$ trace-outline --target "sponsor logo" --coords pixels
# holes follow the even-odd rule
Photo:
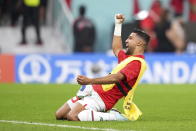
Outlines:
[[[30,56],[26,56],[21,62],[19,66],[19,77],[21,82],[23,83],[34,82],[45,83],[49,83],[50,81],[51,75],[51,71],[50,64],[49,64],[47,59],[40,55],[28,55]]]
[[[193,65],[188,64],[188,62],[184,61],[167,61],[163,62],[157,61],[155,61],[151,63],[148,64],[152,64],[147,66],[149,67],[146,71],[142,79],[142,82],[149,83],[179,83],[177,84],[186,83],[196,83],[196,63],[191,64]]]
[[[40,55],[30,55],[26,56],[18,56],[17,67],[17,82],[26,83],[34,82],[41,83],[76,83],[76,79],[78,75],[84,75],[88,77],[93,78],[101,77],[107,75],[117,64],[117,60],[112,57],[105,57],[99,56],[94,58],[93,55],[88,57],[71,55],[72,56],[54,56],[50,55],[50,59],[47,57]],[[177,57],[165,57],[162,61],[161,57],[156,57],[148,57],[147,61],[148,63],[148,67],[143,77],[141,82],[146,83],[196,83],[196,69],[195,56],[190,59],[181,58]],[[4,69],[0,68],[0,80],[1,82],[1,77],[6,77],[2,75],[4,74]],[[4,63],[2,67],[5,67]]]

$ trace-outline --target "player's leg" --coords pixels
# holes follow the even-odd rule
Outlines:
[[[120,120],[127,120],[122,114],[116,111],[104,112],[106,110],[105,105],[105,103],[103,101],[95,91],[92,91],[92,96],[85,97],[84,99],[78,101],[77,103],[79,103],[84,106],[85,104],[85,109],[87,110],[84,110],[77,114],[79,115],[77,116],[80,121],[103,121]]]
[[[63,103],[65,104],[63,105],[56,111],[55,115],[57,120],[63,120],[67,119],[67,115],[70,111],[74,106],[75,106],[76,102],[80,99],[76,96],[74,97],[66,102],[67,103]]]
[[[83,99],[77,101],[73,107],[71,109],[66,116],[67,119],[73,121],[103,121],[120,120],[128,120],[125,117],[118,112],[114,111],[106,112],[104,112],[105,108],[105,104],[104,103],[99,96],[96,95],[96,93],[92,93],[92,96],[88,96],[83,98]]]
[[[85,106],[81,104],[78,102],[77,101],[74,107],[74,109],[73,107],[67,115],[67,119],[71,121],[80,121],[78,117],[78,114],[84,110],[85,110]]]
[[[92,90],[92,86],[88,85],[84,85],[83,86],[82,85],[80,89],[77,93],[77,96],[76,96],[69,100],[57,110],[55,115],[57,120],[62,120],[67,119],[67,114],[68,114],[71,109],[72,111],[72,109],[75,105],[78,100],[86,96],[92,95],[91,94]]]
[[[94,100],[93,100],[91,95],[93,95],[92,92],[93,90],[91,85],[84,86],[84,84],[77,93],[77,97],[78,97],[77,101],[74,101],[75,103],[76,102],[74,105],[75,106],[71,106],[74,104],[71,103],[72,101],[69,101],[68,104],[72,107],[71,109],[67,115],[67,119],[73,121],[79,121],[78,114],[84,110],[86,109],[95,107]]]
[[[67,103],[67,102],[63,104],[65,105],[63,105],[56,111],[55,115],[57,120],[62,120],[66,119],[66,117],[68,113],[71,109]]]
[[[27,44],[26,37],[26,31],[28,24],[29,20],[29,16],[30,17],[28,13],[29,13],[29,11],[28,7],[25,6],[24,8],[23,15],[22,28],[21,29],[22,39],[20,44],[25,45],[23,44]]]
[[[85,110],[89,110],[104,111],[105,109],[105,105],[104,103],[98,95],[97,93],[92,90],[92,94],[91,95],[87,95],[81,99],[77,101],[75,105],[70,111],[67,115],[68,120],[74,121],[78,121],[80,120],[78,116],[78,114],[84,111]],[[81,95],[83,94],[82,92]]]
[[[32,11],[33,17],[32,15],[33,24],[35,28],[37,39],[36,44],[41,45],[42,43],[40,31],[39,15],[39,8],[38,7],[34,7],[33,9],[32,7]]]
[[[81,112],[78,115],[79,120],[82,121],[124,121],[129,120],[125,117],[120,113],[116,111],[104,112],[100,112],[92,110],[85,110]]]

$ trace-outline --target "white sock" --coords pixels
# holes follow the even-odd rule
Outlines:
[[[80,121],[108,121],[117,120],[116,116],[113,114],[108,112],[104,113],[105,112],[99,112],[91,110],[84,110],[78,114],[78,117]]]

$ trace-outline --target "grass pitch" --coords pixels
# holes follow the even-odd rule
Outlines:
[[[142,117],[137,121],[133,122],[129,121],[123,122],[116,121],[98,122],[82,122],[60,121],[55,120],[54,114],[57,109],[67,100],[73,96],[74,96],[79,87],[78,85],[65,84],[61,85],[51,84],[46,85],[36,84],[0,84],[0,120],[12,120],[30,122],[48,123],[74,126],[78,126],[92,128],[92,127],[101,129],[106,128],[117,130],[145,131],[192,131],[196,130],[196,85],[149,85],[143,84],[139,86],[135,93],[134,101],[142,111],[143,113]],[[87,130],[85,129],[79,129],[68,127],[70,128],[53,127],[38,125],[15,124],[9,123],[4,123],[0,122],[0,131],[19,131],[23,130],[34,131],[64,131]],[[115,107],[122,111],[122,101],[119,101]]]

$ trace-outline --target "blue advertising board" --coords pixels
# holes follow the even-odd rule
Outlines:
[[[76,77],[81,74],[93,78],[107,75],[117,64],[117,60],[114,56],[110,56],[105,54],[83,54],[61,55],[48,55],[32,54],[30,55],[17,55],[15,58],[16,64],[15,68],[16,72],[16,82],[19,83],[76,83]],[[190,55],[182,54],[184,55],[168,54],[146,54],[145,56],[148,66],[148,68],[143,77],[142,80],[143,83],[196,83],[196,55]]]
[[[146,56],[146,60],[148,64],[148,68],[143,77],[142,82],[149,83],[175,83],[179,84],[184,83],[196,83],[196,55],[184,54],[148,54],[144,56]]]
[[[65,55],[40,55],[34,54],[32,55],[20,55],[16,56],[16,82],[21,83],[37,82],[40,83],[75,83],[76,81],[76,77],[81,74],[86,75],[90,77],[98,77],[103,76],[109,73],[116,64],[117,62],[115,57],[101,54],[87,54]]]

